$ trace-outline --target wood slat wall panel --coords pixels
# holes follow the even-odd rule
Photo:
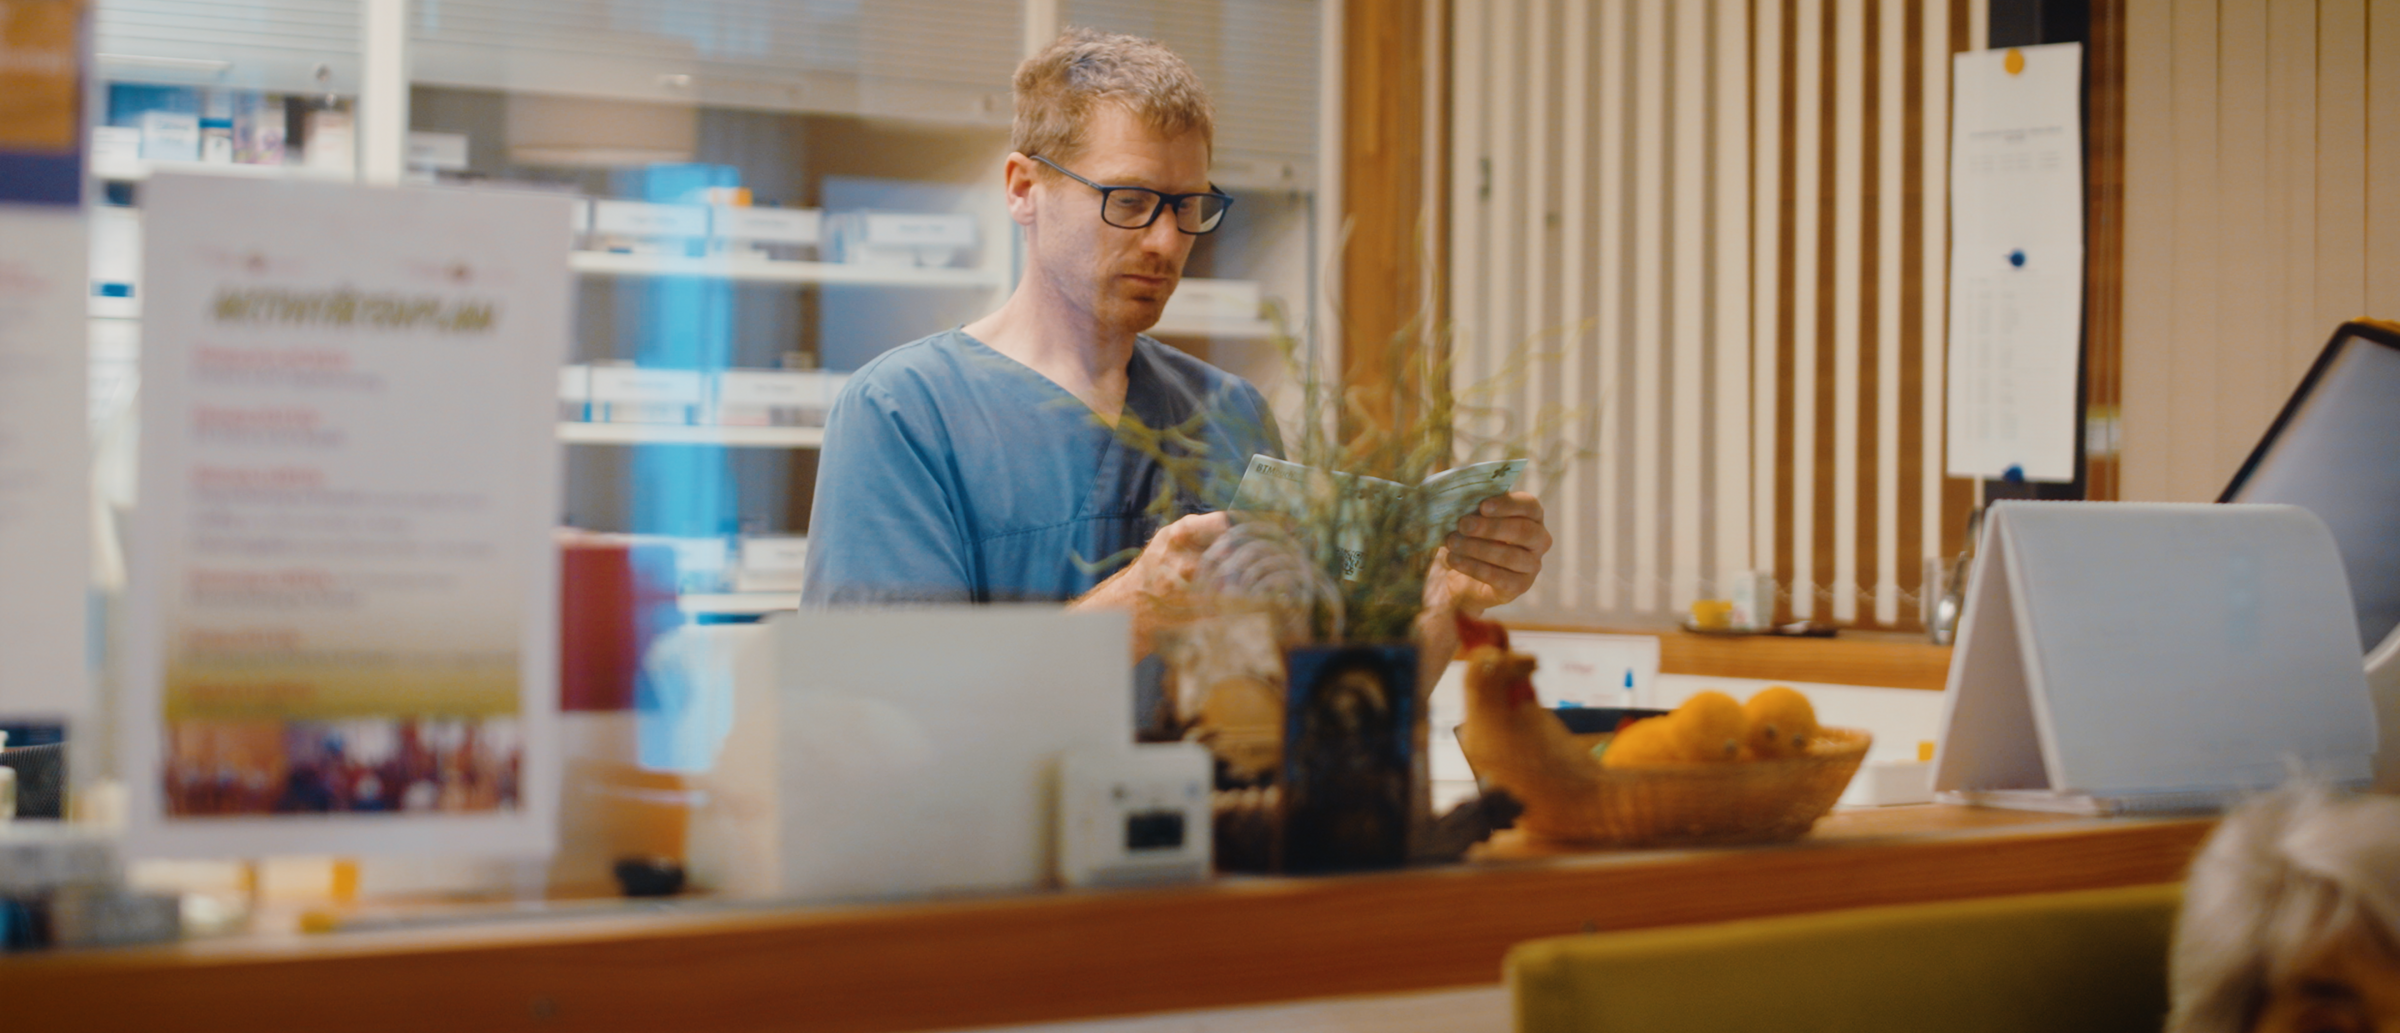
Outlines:
[[[1568,379],[1563,386],[1570,405],[1580,405],[1598,394],[1596,335],[1591,328],[1595,274],[1592,260],[1592,146],[1596,81],[1592,29],[1593,3],[1568,3],[1562,28],[1562,74],[1567,84],[1562,99],[1562,184],[1560,209],[1561,259],[1558,265],[1561,322]],[[1577,501],[1580,512],[1592,512],[1593,469],[1590,463],[1574,462],[1563,473],[1561,497]],[[1597,609],[1593,582],[1573,577],[1554,580],[1557,607],[1568,611]],[[1584,533],[1559,534],[1556,554],[1565,570],[1590,568],[1590,538]],[[1595,422],[1578,418],[1569,425],[1588,438]]]
[[[1450,304],[1463,350],[1455,369],[1462,393],[1531,355],[1531,383],[1501,392],[1521,429],[1546,410],[1587,412],[1570,444],[1586,453],[1540,484],[1561,540],[1542,585],[1517,605],[1516,618],[1679,613],[1696,597],[1725,594],[1735,573],[1766,569],[1788,590],[1780,615],[1913,628],[1924,557],[1953,544],[1964,515],[1941,472],[1940,430],[1949,55],[1966,44],[1968,0],[1639,0],[1458,2],[1453,46],[1455,132],[1450,176],[1489,188],[1452,191],[1453,248]]]
[[[2213,420],[2203,423],[2193,418],[2200,413],[2214,413],[2219,399],[2219,278],[2223,262],[2220,199],[2215,189],[2219,154],[2217,11],[2214,3],[2181,3],[2174,8],[2171,33],[2175,55],[2172,67],[2174,154],[2172,165],[2175,200],[2176,245],[2172,258],[2173,277],[2178,286],[2171,324],[2172,346],[2181,355],[2169,366],[2174,400],[2171,425],[2185,429],[2166,440],[2171,481],[2180,500],[2201,501],[2208,483],[2220,483],[2215,464],[2220,430]],[[2187,283],[2200,289],[2181,290]]]
[[[1963,536],[1963,510],[1951,523],[1944,449],[1946,364],[1947,291],[1935,285],[1947,285],[1948,225],[1946,205],[1937,200],[1946,197],[1948,177],[1947,147],[1921,146],[1909,148],[1910,155],[1922,161],[1918,202],[1907,210],[1917,214],[1919,283],[1907,296],[1920,305],[1914,350],[1922,364],[1918,380],[1919,418],[1913,439],[1919,451],[1919,547],[1902,555],[1912,557],[1952,556],[1959,550],[1947,536]],[[1965,0],[1950,0],[1949,4],[1931,2],[1916,6],[1923,19],[1922,34],[1910,43],[1920,61],[1913,81],[1923,94],[1919,140],[1938,141],[1949,139],[1949,79],[1942,71],[1949,66],[1956,26],[1953,13]]]
[[[1666,38],[1667,0],[1634,0],[1636,112],[1631,160],[1634,165],[1634,292],[1630,304],[1634,314],[1634,332],[1627,345],[1634,354],[1632,460],[1634,477],[1632,523],[1634,533],[1632,608],[1643,613],[1673,607],[1660,593],[1661,526],[1659,489],[1662,479],[1663,396],[1668,388],[1662,354],[1665,328],[1661,303],[1666,262],[1664,212],[1667,151],[1665,125],[1668,76]]]
[[[1716,0],[1713,13],[1714,63],[1710,108],[1714,125],[1710,166],[1715,189],[1710,235],[1714,243],[1712,292],[1706,336],[1714,362],[1714,517],[1713,584],[1751,565],[1751,339],[1752,303],[1750,269],[1754,237],[1751,215],[1750,142],[1755,114],[1749,106],[1751,3],[1747,0]]]
[[[1686,0],[1671,5],[1673,72],[1666,95],[1671,111],[1667,120],[1673,137],[1668,184],[1671,194],[1671,292],[1662,300],[1671,328],[1672,387],[1666,488],[1673,518],[1663,529],[1669,541],[1668,602],[1698,598],[1703,575],[1703,544],[1710,527],[1702,496],[1703,476],[1708,472],[1703,439],[1704,391],[1708,379],[1703,311],[1707,253],[1705,215],[1715,169],[1707,160],[1708,125],[1712,116],[1708,102],[1708,3]]]
[[[2126,191],[2124,208],[2123,303],[2122,498],[2163,499],[2170,495],[2174,415],[2172,352],[2176,281],[2172,271],[2176,245],[2174,209],[2175,148],[2171,109],[2173,98],[2172,0],[2126,0],[2124,181],[2146,184],[2144,189]]]
[[[2215,497],[2266,428],[2337,322],[2362,315],[2400,316],[2400,133],[2400,0],[2125,0],[2123,306],[2116,315],[2123,342],[2122,498],[2197,501]]]
[[[1627,293],[1632,274],[1626,146],[1633,107],[1630,20],[1632,0],[1601,0],[1594,32],[1601,87],[1599,91],[1598,246],[1601,258],[1597,265],[1598,305],[1594,334],[1598,348],[1602,390],[1590,398],[1599,428],[1595,466],[1600,487],[1586,521],[1597,525],[1596,564],[1566,574],[1594,588],[1594,610],[1606,613],[1632,608],[1625,580],[1612,575],[1628,566],[1630,529],[1623,517],[1629,473],[1623,447],[1632,379],[1626,373],[1630,356],[1626,343],[1630,321]]]
[[[2366,217],[2367,247],[2366,314],[2385,319],[2400,319],[2400,0],[2371,0],[2367,28],[2367,182]]]
[[[1823,581],[1819,563],[1818,468],[1823,458],[1816,440],[1819,435],[1819,379],[1826,236],[1821,232],[1827,197],[1820,185],[1825,179],[1825,112],[1830,96],[1824,50],[1829,0],[1801,0],[1786,30],[1797,40],[1790,145],[1795,161],[1791,176],[1792,216],[1786,232],[1792,237],[1789,292],[1792,306],[1791,325],[1782,332],[1790,341],[1790,359],[1782,365],[1789,383],[1789,498],[1779,515],[1791,530],[1775,556],[1776,578],[1788,593],[1785,617],[1801,620],[1819,615],[1817,588]]]
[[[1541,341],[1536,350],[1547,352],[1562,346],[1563,327],[1555,320],[1556,298],[1563,285],[1557,279],[1557,263],[1550,259],[1556,253],[1558,199],[1553,166],[1558,138],[1557,103],[1559,91],[1533,88],[1556,81],[1559,47],[1558,21],[1561,15],[1558,0],[1535,0],[1527,5],[1523,50],[1519,52],[1526,74],[1525,201],[1519,245],[1525,275],[1519,282],[1521,337]],[[1517,417],[1510,425],[1523,427],[1525,414],[1540,412],[1556,403],[1557,378],[1548,376],[1515,377],[1509,394]],[[1528,604],[1557,608],[1563,579],[1537,584]],[[1556,485],[1545,471],[1537,471],[1533,482],[1542,494],[1556,496]]]
[[[1873,623],[1894,626],[1901,619],[1899,570],[1914,565],[1899,549],[1901,393],[1901,297],[1906,289],[1902,271],[1904,132],[1907,58],[1911,51],[1905,12],[1910,0],[1875,0],[1870,19],[1870,47],[1879,62],[1873,82],[1874,148],[1870,171],[1874,183],[1871,275],[1874,361],[1872,443],[1863,457],[1871,461],[1872,489],[1865,512],[1872,517],[1871,528],[1862,529],[1860,583],[1873,591]]]
[[[2297,383],[2315,358],[2327,325],[2316,315],[2316,184],[2317,6],[2312,3],[2277,3],[2269,5],[2267,89],[2268,104],[2267,195],[2262,199],[2271,243],[2281,258],[2280,276],[2268,285],[2272,293],[2265,319],[2272,328],[2281,360],[2278,380],[2288,386]]]
[[[1787,125],[1790,65],[1785,51],[1789,0],[1750,3],[1752,37],[1750,41],[1752,102],[1748,114],[1756,142],[1751,174],[1753,194],[1749,220],[1753,260],[1749,291],[1752,298],[1752,453],[1751,556],[1770,569],[1777,551],[1779,484],[1783,482],[1779,448],[1783,447],[1781,351],[1786,255],[1782,230],[1786,217]]]
[[[2315,146],[2318,162],[2316,296],[2318,322],[2325,326],[2366,313],[2366,220],[2358,216],[2367,206],[2367,0],[2319,0],[2317,120]]]
[[[2124,351],[2122,334],[2123,272],[2125,33],[2125,0],[2100,0],[2092,5],[2089,38],[2086,49],[2087,93],[2086,297],[2084,319],[2087,378],[2086,416],[2104,428],[2121,427]],[[2096,441],[2087,434],[2087,499],[2109,502],[2121,498],[2121,465],[2114,435]]]
[[[1831,302],[1830,365],[1820,362],[1820,373],[1831,386],[1832,417],[1822,435],[1830,440],[1830,478],[1820,469],[1820,483],[1831,498],[1831,569],[1824,583],[1832,587],[1831,616],[1840,623],[1857,620],[1856,592],[1843,590],[1859,584],[1859,495],[1868,488],[1860,482],[1860,388],[1872,374],[1862,358],[1862,305],[1866,288],[1861,266],[1866,213],[1864,175],[1867,111],[1865,107],[1866,70],[1873,61],[1865,50],[1865,0],[1833,0],[1833,39],[1826,53],[1834,82],[1830,96],[1832,189],[1830,222],[1832,273],[1827,284]]]

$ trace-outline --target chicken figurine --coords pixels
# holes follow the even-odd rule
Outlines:
[[[1534,656],[1509,651],[1506,630],[1498,624],[1458,615],[1461,657],[1465,664],[1465,716],[1457,732],[1462,752],[1486,786],[1503,789],[1525,806],[1528,823],[1537,825],[1542,814],[1569,811],[1595,794],[1602,771],[1587,742],[1579,741],[1556,715],[1539,703],[1529,677],[1537,665]]]
[[[1499,624],[1457,616],[1465,678],[1465,718],[1458,730],[1460,748],[1486,788],[1502,789],[1523,805],[1522,826],[1539,835],[1570,839],[1602,800],[1604,782],[1624,779],[1624,769],[1680,769],[1805,758],[1820,730],[1809,699],[1786,685],[1760,691],[1745,704],[1717,690],[1696,693],[1670,712],[1625,724],[1612,735],[1574,735],[1557,715],[1540,704],[1530,679],[1536,658],[1510,651],[1507,633]]]

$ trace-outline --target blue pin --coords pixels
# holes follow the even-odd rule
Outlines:
[[[2013,268],[2023,268],[2028,260],[2025,252],[2022,248],[2011,250],[2006,258]]]

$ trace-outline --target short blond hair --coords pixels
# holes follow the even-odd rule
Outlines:
[[[2253,1026],[2273,987],[2300,965],[2350,934],[2360,934],[2389,951],[2400,934],[2400,798],[2351,794],[2303,781],[2252,800],[2227,817],[2213,833],[2191,867],[2171,953],[2169,1033],[2243,1033]]]
[[[1021,63],[1013,77],[1014,105],[1011,145],[1018,154],[1042,156],[1063,164],[1079,157],[1096,104],[1118,103],[1158,133],[1170,138],[1197,131],[1213,153],[1213,106],[1197,74],[1178,55],[1154,40],[1084,28],[1069,28],[1041,52]]]

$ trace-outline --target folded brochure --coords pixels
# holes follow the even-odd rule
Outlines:
[[[1368,501],[1377,498],[1400,500],[1412,508],[1428,549],[1437,544],[1485,499],[1514,490],[1528,461],[1517,459],[1476,463],[1435,473],[1414,487],[1362,475],[1336,473],[1263,455],[1253,456],[1234,497],[1230,510],[1281,513],[1307,525],[1322,515],[1310,507],[1311,483],[1322,485],[1318,490],[1338,490]],[[1361,524],[1373,509],[1361,507],[1359,520],[1346,521],[1337,544],[1344,580],[1355,580],[1364,542]]]

